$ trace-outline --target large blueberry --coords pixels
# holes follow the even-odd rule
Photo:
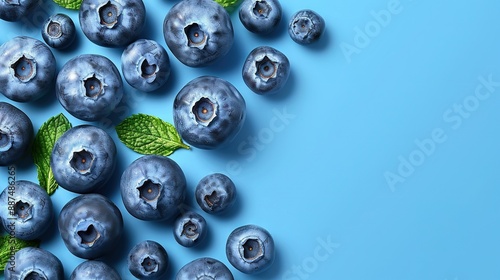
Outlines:
[[[73,116],[82,120],[89,121],[97,121],[109,115],[115,108],[121,100],[123,96],[123,84],[119,70],[111,60],[101,55],[93,54],[84,54],[73,58],[64,65],[57,76],[56,85],[56,96],[63,107]]]
[[[2,0],[0,3],[0,19],[7,21],[13,22],[18,21],[25,16],[29,15],[32,11],[38,1],[34,0]]]
[[[297,43],[305,45],[313,43],[319,40],[324,32],[325,28],[325,22],[323,18],[316,12],[308,9],[304,9],[299,11],[292,15],[289,24],[288,28],[288,32],[293,41]]]
[[[29,117],[22,111],[13,105],[5,102],[0,102],[0,166],[7,166],[15,163],[27,153],[34,137],[34,131],[32,123]]]
[[[71,275],[69,280],[120,280],[122,279],[119,275],[114,268],[101,261],[93,260],[87,260],[78,265],[73,271]]]
[[[40,98],[53,90],[54,83],[56,75],[56,59],[48,46],[39,40],[25,36],[19,36],[11,39],[0,46],[0,91],[9,99],[19,102],[29,102]]]
[[[119,244],[123,229],[123,219],[120,211],[114,203],[103,195],[97,194],[84,194],[76,197],[69,201],[62,209],[59,215],[58,222],[58,228],[63,241],[68,250],[77,257],[88,259],[95,259],[112,252],[115,247]]]
[[[156,41],[144,39],[139,39],[128,46],[123,52],[121,58],[123,75],[128,84],[137,89],[146,92],[150,92],[158,89],[166,83],[170,75],[171,70],[169,57],[165,49],[158,43]]]
[[[253,92],[264,95],[277,93],[286,83],[288,79],[290,71],[290,63],[286,55],[274,48],[269,46],[260,46],[253,49],[247,57],[242,70],[242,76],[245,83]]]
[[[244,273],[251,274],[261,272],[268,269],[273,264],[275,257],[275,246],[273,238],[267,230],[259,226],[253,225],[246,225],[237,228],[231,232],[227,240],[226,247],[226,254],[229,261],[235,268]]]
[[[179,215],[174,222],[174,237],[179,244],[186,247],[192,247],[197,245],[201,243],[205,239],[208,230],[206,220],[199,214],[192,211],[188,211]]]
[[[53,254],[45,249],[32,247],[25,247],[16,252],[12,257],[16,261],[9,261],[4,269],[4,273],[5,279],[14,280],[64,280],[64,269],[61,261]]]
[[[239,16],[240,20],[245,28],[252,32],[262,34],[266,34],[271,32],[275,30],[279,24],[281,20],[282,16],[282,9],[279,0],[246,0],[241,3],[239,12]]]
[[[47,192],[38,185],[29,181],[19,180],[11,183],[4,189],[0,195],[0,216],[3,227],[17,238],[25,240],[33,240],[42,236],[52,224],[53,214],[52,202]],[[14,223],[14,227],[10,226]]]
[[[52,47],[58,49],[63,49],[68,47],[72,44],[76,37],[76,30],[75,25],[72,19],[66,14],[59,13],[51,16],[46,20],[42,27],[41,31],[42,37],[47,44]]]
[[[163,26],[164,37],[168,47],[176,58],[187,66],[196,67],[205,66],[228,53],[233,44],[234,34],[232,23],[229,14],[223,7],[213,0],[182,0],[173,6],[166,15]]]
[[[103,129],[90,125],[79,125],[68,130],[57,140],[51,153],[50,163],[55,179],[61,187],[73,192],[80,193],[87,193],[94,192],[104,187],[112,175],[116,164],[116,146],[113,140]]]
[[[147,155],[139,158],[130,164],[122,174],[120,186],[122,199],[125,206],[129,213],[135,217],[142,220],[166,220],[174,218],[180,212],[180,206],[184,201],[186,189],[186,179],[182,170],[178,164],[168,157],[152,155]]]
[[[142,0],[83,0],[80,7],[79,14],[79,19],[82,30],[86,37],[91,41],[96,44],[107,47],[116,47],[125,46],[136,40],[141,34],[145,23],[146,11],[144,4]]]
[[[129,253],[128,258],[128,268],[132,275],[139,279],[148,280],[155,280],[166,279],[166,273],[169,266],[169,258],[167,252],[162,245],[154,241],[148,240],[139,243],[134,246]]]
[[[244,98],[234,86],[227,81],[217,77],[209,76],[203,76],[194,79],[186,84],[178,93],[174,101],[174,124],[182,138],[190,144],[196,147],[206,149],[212,149],[223,146],[229,142],[239,131],[243,125],[246,113],[246,104]]]
[[[194,260],[183,266],[178,272],[175,279],[178,280],[191,280],[195,279],[212,280],[235,280],[231,272],[225,264],[218,260],[208,257],[202,257]]]
[[[234,182],[226,175],[219,173],[212,173],[202,178],[197,185],[195,191],[195,197],[198,204],[205,212],[213,214],[223,213],[234,204],[236,197],[236,188]]]

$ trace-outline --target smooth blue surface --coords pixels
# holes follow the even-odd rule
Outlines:
[[[237,204],[232,213],[221,217],[204,214],[209,227],[206,243],[197,248],[185,248],[175,243],[171,224],[138,221],[125,211],[119,195],[119,177],[126,166],[139,156],[118,142],[119,164],[107,193],[123,211],[126,231],[122,244],[115,256],[105,259],[126,279],[134,279],[125,266],[126,255],[135,244],[148,238],[163,244],[169,254],[171,279],[183,265],[196,258],[206,256],[217,258],[229,266],[236,279],[381,279],[491,280],[500,278],[500,60],[500,26],[497,21],[500,2],[492,0],[468,1],[380,0],[324,1],[282,1],[285,19],[276,33],[262,37],[248,32],[239,21],[237,13],[232,13],[236,41],[226,58],[208,67],[193,69],[183,65],[171,55],[172,75],[167,86],[154,93],[144,94],[127,87],[128,102],[116,109],[117,120],[138,112],[152,114],[172,123],[172,102],[177,92],[190,80],[206,74],[222,77],[234,84],[246,98],[248,110],[247,119],[242,131],[227,149],[210,151],[196,149],[176,151],[171,157],[183,168],[188,180],[188,206],[202,214],[194,199],[194,188],[201,178],[212,172],[223,172],[233,179],[238,189]],[[277,253],[275,265],[263,275],[246,276],[230,266],[225,255],[225,241],[233,228],[250,223],[257,224],[267,229],[275,238]],[[293,69],[287,85],[279,95],[268,97],[255,95],[245,85],[241,77],[241,68],[248,53],[259,45],[271,45],[287,55]],[[65,62],[77,54],[98,53],[106,55],[118,65],[122,49],[108,49],[94,45],[84,37],[78,23],[77,12],[63,10],[49,3],[26,21],[16,23],[0,22],[1,44],[16,35],[30,35],[41,40],[38,27],[49,14],[61,11],[68,13],[77,23],[78,37],[75,47],[65,51],[55,51],[59,70]],[[316,45],[304,46],[294,43],[287,34],[286,25],[292,13],[305,8],[314,9],[325,18],[327,28],[323,38]],[[161,0],[146,0],[147,14],[145,37],[158,40],[166,48],[162,33],[162,22],[167,11],[177,1]],[[30,115],[36,130],[50,117],[64,111],[53,95],[31,104],[13,103]],[[70,255],[55,229],[41,243],[63,261],[67,277],[82,260]],[[37,180],[34,166],[27,160],[17,166],[17,179]],[[52,197],[57,212],[74,195],[60,188]],[[115,131],[104,121],[96,124],[104,128],[117,140]],[[0,168],[0,183],[6,186],[7,168]],[[74,125],[84,123],[65,114]]]

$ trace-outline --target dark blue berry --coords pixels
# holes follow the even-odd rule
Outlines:
[[[192,247],[197,245],[201,243],[205,238],[207,234],[207,224],[205,219],[199,214],[192,211],[188,211],[178,216],[174,222],[174,236],[177,242],[181,245],[187,247]]]
[[[97,194],[84,194],[76,197],[69,201],[62,209],[59,215],[58,222],[58,228],[65,245],[70,252],[78,257],[86,259],[95,259],[103,256],[112,253],[115,248],[119,244],[123,229],[123,219],[120,211],[114,203],[103,195]]]
[[[245,28],[250,31],[256,33],[262,34],[266,34],[270,33],[275,30],[278,26],[282,18],[282,9],[279,0],[246,0],[241,3],[239,12],[239,16],[240,20]]]
[[[80,193],[89,193],[97,191],[104,187],[113,174],[116,163],[116,146],[112,138],[103,129],[90,125],[79,125],[68,130],[57,140],[51,153],[50,163],[55,179],[61,187],[73,192]]]
[[[220,280],[234,280],[233,276],[231,272],[225,264],[218,260],[208,257],[202,257],[204,258],[199,258],[192,261],[183,266],[178,272],[175,279],[178,280],[191,280],[195,279]]]
[[[56,96],[61,104],[71,115],[82,120],[89,121],[96,121],[108,116],[116,107],[123,97],[123,84],[119,70],[111,60],[101,55],[93,54],[84,54],[73,58],[67,62],[58,73],[56,83]]]
[[[45,249],[32,247],[25,247],[16,252],[12,257],[16,261],[9,261],[4,269],[4,273],[5,279],[14,280],[64,280],[64,269],[61,261],[53,254]]]
[[[30,145],[33,141],[34,137],[34,131],[32,123],[29,117],[22,111],[13,105],[5,102],[0,102],[0,166],[6,166],[14,164],[28,153]]]
[[[52,225],[53,213],[52,201],[46,191],[37,184],[28,181],[20,180],[13,185],[6,187],[0,195],[0,216],[4,229],[8,231],[16,237],[25,240],[32,240],[40,238]],[[14,223],[15,227],[10,226]]]
[[[289,23],[288,32],[293,41],[305,45],[310,44],[319,40],[325,29],[325,21],[319,14],[314,11],[307,9],[296,12],[293,15]]]
[[[98,45],[109,47],[116,47],[125,46],[136,40],[141,34],[145,23],[146,11],[144,4],[142,0],[83,0],[80,7],[79,14],[79,20],[83,32],[89,40]]]
[[[290,63],[286,55],[272,47],[268,46],[263,46],[253,49],[247,57],[242,70],[242,76],[245,83],[253,92],[264,95],[269,94],[274,94],[280,91],[287,82],[290,72]]]
[[[105,263],[101,261],[92,260],[88,260],[83,262],[76,267],[73,271],[71,275],[69,280],[120,280],[122,279],[116,271],[116,270]]]
[[[182,138],[190,144],[196,147],[206,149],[212,149],[224,146],[238,133],[242,126],[245,118],[246,104],[244,99],[237,89],[229,82],[220,78],[211,76],[202,76],[189,82],[180,90],[175,99],[174,104],[174,124]]]
[[[59,13],[51,16],[44,24],[41,31],[42,37],[47,44],[52,47],[58,49],[63,49],[68,47],[72,44],[75,39],[76,35],[76,29],[73,21],[68,15]]]
[[[236,199],[236,190],[235,185],[229,177],[220,173],[213,173],[202,178],[197,185],[195,191],[195,197],[198,204],[205,212],[213,214],[223,213],[233,205]]]
[[[226,247],[226,254],[229,261],[235,268],[244,273],[249,274],[258,273],[266,270],[273,264],[275,257],[275,246],[273,238],[267,230],[259,226],[253,225],[246,225],[237,228],[231,232],[227,240]]]
[[[129,165],[122,174],[120,186],[122,199],[125,207],[131,215],[142,220],[165,220],[172,219],[179,213],[181,205],[184,201],[186,189],[186,178],[181,168],[176,162],[166,156],[147,155],[139,158]]]
[[[170,9],[165,18],[163,25],[163,31],[165,40],[169,48],[173,54],[179,61],[188,66],[195,67],[205,66],[228,53],[233,44],[234,34],[232,23],[229,14],[223,7],[213,0],[181,0]]]
[[[156,241],[146,240],[135,245],[130,251],[128,255],[128,268],[131,274],[139,279],[150,280],[155,280],[166,279],[166,275],[169,265],[169,259],[168,254],[164,247]]]
[[[139,39],[127,47],[122,54],[121,58],[123,75],[128,84],[137,89],[146,92],[150,92],[158,89],[166,83],[170,75],[171,70],[169,58],[167,52],[160,44],[153,40]]]
[[[0,46],[0,92],[13,101],[22,102],[26,102],[35,101],[53,90],[54,83],[56,75],[56,61],[54,56],[49,47],[39,40],[29,37],[23,36],[19,36],[11,39]]]

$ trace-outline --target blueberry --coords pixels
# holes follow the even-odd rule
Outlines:
[[[125,46],[136,40],[140,36],[145,24],[146,14],[146,10],[142,0],[83,0],[80,7],[79,14],[79,19],[82,30],[86,37],[95,44],[106,47],[118,47]]]
[[[39,40],[29,37],[23,36],[19,36],[11,39],[0,46],[0,91],[8,98],[14,101],[21,102],[28,102],[36,100],[47,94],[48,92],[53,90],[54,82],[56,75],[56,59],[48,46]]]
[[[51,225],[53,217],[53,212],[52,202],[47,192],[38,185],[29,181],[19,180],[4,189],[0,195],[0,203],[2,206],[0,209],[0,216],[3,227],[17,238],[25,240],[33,240],[42,236]],[[11,229],[10,225],[15,222],[15,227]]]
[[[195,192],[195,197],[197,202],[201,209],[208,213],[212,213],[216,214],[225,212],[228,209],[234,204],[236,197],[236,190],[235,185],[229,177],[220,173],[212,173],[202,178],[196,187]]]
[[[154,241],[148,240],[139,243],[134,246],[129,253],[128,258],[128,268],[132,275],[139,279],[155,280],[158,279],[166,279],[166,275],[169,265],[169,258],[166,250],[162,245]]]
[[[29,117],[22,111],[13,105],[5,102],[0,102],[0,166],[6,166],[14,164],[24,156],[29,150],[30,145],[33,141],[34,137],[34,131],[32,123]]]
[[[101,261],[91,260],[87,260],[78,265],[73,271],[71,275],[69,280],[104,280],[102,279],[111,280],[121,280],[121,278],[114,268],[111,267],[105,263]]]
[[[173,218],[179,213],[179,209],[185,198],[186,186],[186,178],[181,168],[176,162],[166,156],[148,155],[139,158],[130,164],[125,170],[122,175],[120,184],[122,200],[128,212],[133,216],[142,220],[168,220]]]
[[[212,149],[224,146],[237,134],[243,125],[245,117],[246,105],[244,98],[234,86],[227,81],[217,77],[209,76],[203,76],[194,79],[186,84],[178,93],[174,101],[174,123],[176,128],[183,139],[193,146],[204,149]]]
[[[201,243],[205,238],[207,234],[207,227],[206,220],[199,214],[192,211],[188,211],[183,213],[177,217],[174,223],[174,237],[177,242],[181,245],[185,247],[192,247],[197,245]]]
[[[87,121],[97,121],[111,114],[123,97],[123,83],[119,71],[112,61],[102,55],[92,54],[84,54],[73,58],[64,65],[57,76],[56,85],[56,95],[60,103],[70,114],[79,119]]]
[[[182,0],[173,6],[166,15],[163,25],[163,32],[167,45],[175,57],[184,64],[191,67],[199,67],[208,65],[228,53],[233,44],[234,38],[234,32],[231,20],[229,14],[223,7],[213,0]]]
[[[127,83],[136,89],[146,92],[150,92],[158,89],[166,83],[170,75],[171,69],[168,55],[165,49],[158,43],[156,41],[144,39],[139,39],[127,47],[123,52],[121,57],[122,67],[122,72]]]
[[[282,9],[279,0],[246,0],[241,3],[239,12],[239,16],[240,20],[245,28],[253,33],[266,34],[270,33],[276,29],[280,22],[282,18]]]
[[[275,255],[275,247],[273,238],[267,230],[259,226],[253,225],[246,225],[237,228],[231,232],[227,240],[226,247],[226,254],[229,261],[235,268],[244,273],[250,274],[262,272],[270,267],[274,261]]]
[[[194,260],[183,266],[178,272],[175,279],[178,280],[191,280],[195,279],[212,280],[234,280],[233,276],[231,272],[227,267],[227,266],[220,261],[209,257],[202,257]]]
[[[45,249],[32,247],[25,247],[16,252],[13,257],[16,261],[9,261],[5,267],[4,272],[5,279],[14,280],[64,280],[64,269],[61,261],[53,254]]]
[[[42,27],[41,33],[44,40],[46,44],[54,48],[58,49],[62,49],[66,48],[71,45],[74,40],[76,36],[76,30],[75,25],[72,19],[66,14],[59,13],[51,16],[46,20]]]
[[[290,64],[288,58],[281,52],[270,46],[261,46],[252,50],[247,57],[242,70],[242,76],[245,83],[253,92],[264,95],[277,93],[286,83],[288,79],[290,71]]]
[[[88,259],[93,259],[98,258],[112,252],[116,247],[119,244],[123,229],[123,219],[120,211],[114,203],[103,195],[97,194],[82,194],[70,200],[62,209],[59,215],[58,222],[58,228],[64,243],[68,250],[77,257]]]
[[[325,29],[325,21],[319,14],[314,11],[307,9],[296,12],[293,15],[289,23],[288,32],[293,41],[305,45],[310,44],[319,40]]]
[[[112,175],[116,164],[116,147],[113,140],[103,129],[90,125],[79,125],[68,130],[57,140],[52,151],[50,160],[50,164],[55,179],[60,186],[70,191],[78,193],[87,193],[94,192],[104,187]]]
[[[0,2],[0,19],[7,21],[14,22],[18,21],[22,18],[30,14],[38,1],[34,0],[4,0]]]

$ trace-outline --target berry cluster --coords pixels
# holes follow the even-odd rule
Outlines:
[[[56,59],[50,48],[65,49],[75,43],[77,29],[69,16],[59,13],[48,18],[41,30],[43,41],[25,36],[14,37],[0,46],[0,92],[14,102],[34,102],[53,90],[62,107],[75,118],[89,122],[98,121],[110,115],[125,95],[122,77],[131,87],[144,92],[156,91],[166,84],[171,75],[170,58],[165,48],[158,42],[141,37],[146,18],[146,8],[142,0],[83,0],[78,13],[81,30],[88,40],[102,47],[123,48],[120,70],[110,59],[98,54],[82,54],[70,59],[57,73]],[[124,220],[119,208],[107,197],[98,193],[109,185],[117,163],[117,147],[107,131],[92,124],[82,124],[65,131],[55,142],[50,154],[50,167],[57,185],[79,195],[65,204],[58,216],[54,218],[51,197],[37,184],[26,181],[16,181],[12,190],[7,188],[0,194],[0,218],[5,229],[15,221],[15,237],[24,240],[32,240],[42,237],[55,219],[63,242],[71,253],[85,260],[72,271],[71,279],[122,279],[114,269],[99,259],[118,245],[123,234]],[[129,214],[142,221],[172,221],[174,239],[183,247],[193,247],[203,242],[207,233],[207,223],[203,216],[193,211],[181,211],[186,195],[187,182],[183,170],[174,160],[162,155],[143,155],[130,164],[123,172],[119,184],[122,201]],[[197,148],[211,150],[223,147],[238,134],[245,120],[246,104],[238,89],[228,81],[214,76],[200,76],[187,83],[176,95],[173,105],[173,116],[175,128],[184,141]],[[168,11],[163,22],[163,33],[166,45],[175,58],[188,67],[205,67],[224,57],[233,46],[234,34],[230,14],[214,0],[181,0]],[[240,272],[251,274],[267,270],[274,263],[275,247],[271,233],[258,225],[245,225],[235,229],[227,238],[226,253],[229,263]],[[259,46],[249,53],[242,68],[242,77],[248,88],[259,95],[277,94],[287,82],[290,71],[290,62],[285,54],[270,46]],[[26,113],[6,102],[0,102],[0,166],[8,166],[16,163],[28,153],[35,137],[32,122]],[[52,253],[40,248],[27,247],[16,252],[16,270],[5,267],[5,279],[64,279],[63,264]],[[195,200],[204,213],[216,215],[229,211],[236,201],[236,185],[227,175],[213,173],[201,178],[195,190]],[[169,255],[162,245],[152,240],[144,240],[132,248],[127,257],[129,272],[138,279],[164,279],[169,266]],[[244,0],[239,7],[239,20],[251,33],[264,34],[275,32],[282,19],[282,8],[279,0]],[[325,28],[324,19],[312,10],[302,10],[293,15],[287,28],[292,41],[306,45],[318,41]],[[234,279],[230,270],[220,260],[204,257],[188,263],[178,271],[176,279]],[[35,0],[0,1],[0,20],[17,21],[32,11]]]

